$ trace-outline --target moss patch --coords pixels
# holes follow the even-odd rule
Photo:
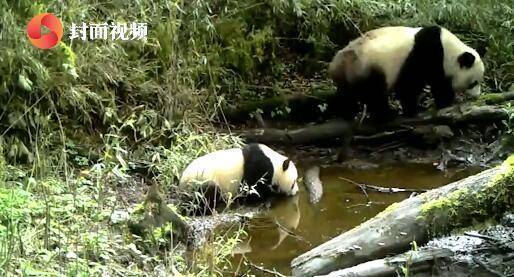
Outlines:
[[[442,198],[428,202],[422,205],[420,219],[428,222],[431,235],[435,235],[446,234],[457,228],[462,228],[500,215],[507,210],[514,208],[514,196],[513,192],[514,180],[514,155],[511,155],[500,167],[500,172],[490,180],[488,184],[477,190],[472,191],[467,188],[457,190]]]

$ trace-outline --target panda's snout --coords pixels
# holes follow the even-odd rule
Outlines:
[[[481,89],[480,85],[477,85],[472,88],[465,91],[465,94],[473,98],[477,98],[479,97],[481,93]]]
[[[290,194],[291,196],[296,195],[296,194],[298,191],[298,186],[296,182],[295,182],[291,190]]]

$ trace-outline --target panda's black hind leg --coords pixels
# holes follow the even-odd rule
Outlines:
[[[364,96],[365,102],[372,121],[376,123],[382,123],[387,122],[393,119],[396,115],[394,111],[389,104],[388,92],[384,74],[378,70],[372,70],[365,83],[362,84],[361,88],[361,92]]]
[[[340,117],[345,120],[352,121],[355,117],[359,111],[359,106],[358,99],[355,93],[355,89],[349,86],[338,86],[337,91],[335,102],[338,104],[334,105],[330,105],[333,110],[331,113]]]
[[[384,123],[390,121],[394,118],[396,114],[389,104],[389,100],[387,94],[384,92],[378,94],[372,99],[367,102],[367,107],[370,114],[371,120],[376,123]]]
[[[189,192],[187,197],[182,200],[185,202],[187,202],[182,209],[185,214],[192,216],[198,216],[211,215],[215,211],[222,211],[226,206],[222,193],[221,189],[213,182],[208,181],[203,184],[193,191]]]
[[[412,117],[416,115],[419,111],[418,104],[418,96],[420,95],[413,91],[399,89],[397,92],[398,98],[402,107],[403,113],[404,116],[408,117]]]

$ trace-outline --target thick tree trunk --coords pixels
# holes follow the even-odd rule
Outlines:
[[[513,172],[514,158],[510,158],[502,165],[482,172],[478,174],[405,200],[394,204],[378,215],[364,223],[297,257],[291,263],[293,275],[298,276],[312,276],[322,274],[326,274],[335,270],[347,268],[369,261],[383,258],[388,255],[402,253],[410,249],[412,241],[416,241],[419,245],[426,243],[428,239],[436,235],[446,233],[455,228],[471,225],[475,220],[482,220],[497,215],[514,206],[514,176]]]

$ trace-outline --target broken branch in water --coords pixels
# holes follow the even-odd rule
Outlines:
[[[315,166],[313,166],[308,169],[305,174],[305,179],[304,183],[310,195],[310,202],[314,204],[319,202],[322,196],[323,191],[322,190],[322,183],[319,177],[320,171],[319,167]]]
[[[348,206],[347,205],[347,209],[350,209],[358,207],[364,206],[368,207],[372,205],[383,205],[387,204],[384,202],[370,201],[366,203],[361,203]]]
[[[339,179],[341,179],[345,181],[353,184],[359,187],[363,191],[367,198],[369,198],[367,193],[366,190],[369,190],[368,189],[372,191],[384,193],[393,193],[414,192],[425,192],[428,190],[426,189],[414,189],[387,187],[382,187],[373,185],[369,185],[361,183],[356,182],[350,179],[343,177],[339,177]]]

